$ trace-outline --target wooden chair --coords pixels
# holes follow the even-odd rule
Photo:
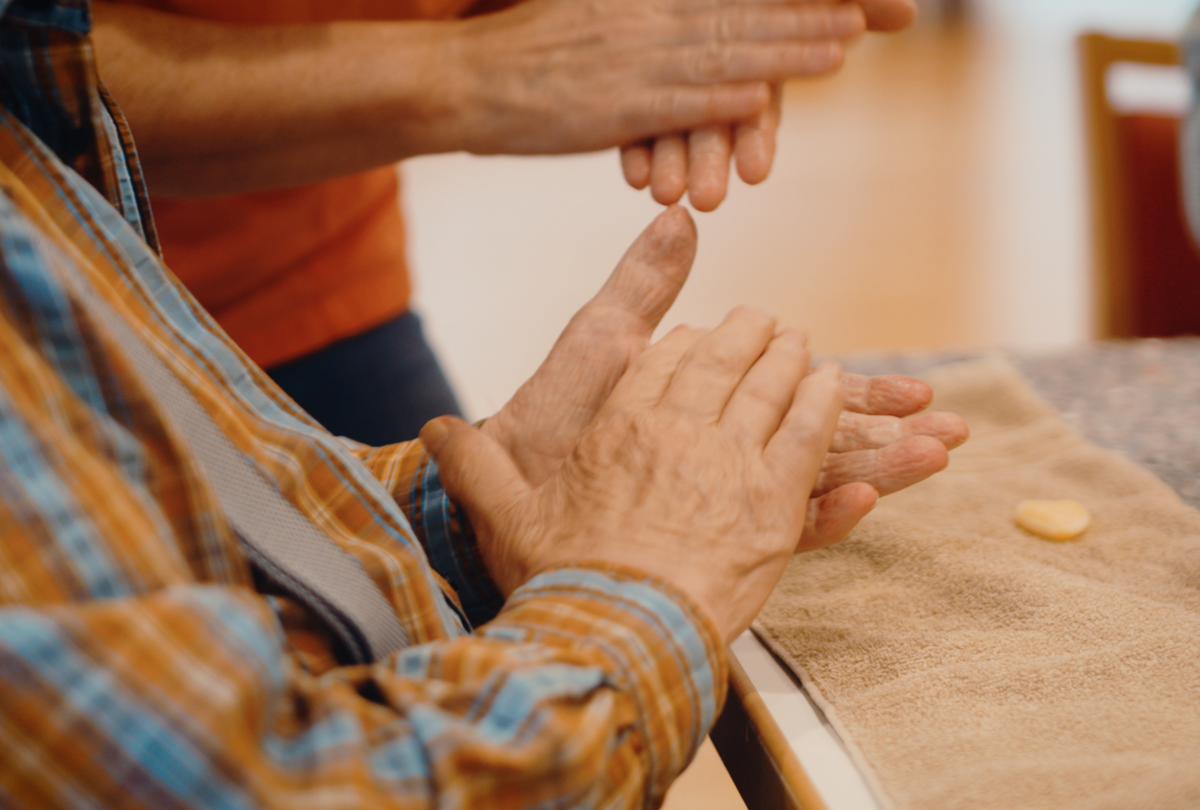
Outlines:
[[[1179,156],[1179,117],[1164,114],[1127,112],[1113,108],[1106,82],[1111,66],[1124,62],[1157,65],[1179,64],[1179,49],[1175,43],[1124,39],[1094,33],[1081,35],[1079,42],[1090,164],[1096,327],[1097,338],[1156,337],[1200,333],[1200,253],[1193,242],[1183,213]]]

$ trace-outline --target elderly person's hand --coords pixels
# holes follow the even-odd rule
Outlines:
[[[769,175],[775,155],[776,133],[781,117],[781,86],[777,83],[771,87],[771,100],[764,111],[749,121],[737,124],[702,127],[683,134],[670,134],[623,147],[621,151],[622,169],[627,182],[638,190],[649,187],[655,200],[665,205],[680,201],[686,191],[693,208],[705,212],[715,210],[726,197],[731,161],[735,163],[739,177],[747,184],[759,184]],[[913,0],[824,0],[828,2],[855,3],[862,11],[865,29],[876,31],[897,31],[911,23],[916,12]]]
[[[541,367],[501,411],[486,422],[480,433],[504,452],[527,487],[537,488],[555,476],[593,424],[617,383],[650,343],[650,336],[684,284],[696,250],[694,225],[684,208],[670,207],[652,223],[627,252],[599,294],[574,317]],[[821,463],[804,522],[792,542],[798,551],[838,542],[872,507],[877,497],[923,480],[946,465],[948,450],[966,440],[966,426],[958,416],[944,413],[919,413],[932,399],[928,385],[909,378],[842,375],[843,405],[829,450]],[[807,493],[797,492],[794,497],[807,499]]]
[[[809,376],[805,338],[794,330],[778,331],[773,317],[743,307],[712,332],[678,327],[635,360],[569,455],[550,478],[533,487],[500,444],[458,420],[445,418],[428,423],[421,436],[437,459],[447,492],[467,509],[486,565],[505,594],[542,571],[591,560],[647,572],[683,590],[711,617],[728,643],[749,625],[785,568],[805,520],[806,504],[837,423],[842,393],[837,367],[826,366]]]
[[[673,206],[662,213],[631,246],[600,292],[575,315],[538,371],[482,429],[510,453],[525,479],[536,486],[548,478],[569,454],[632,362],[649,345],[651,336],[686,281],[696,252],[696,232],[691,218],[683,207]],[[922,412],[933,398],[929,385],[911,378],[894,376],[868,377],[843,374],[844,408],[831,449],[824,462],[799,548],[813,548],[841,540],[873,505],[878,495],[900,490],[944,468],[948,451],[967,439],[967,426],[955,414]]]

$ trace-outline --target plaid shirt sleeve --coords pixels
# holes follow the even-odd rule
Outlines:
[[[448,497],[442,488],[436,463],[418,440],[376,449],[349,442],[350,451],[358,456],[391,493],[406,516],[425,552],[431,566],[453,589],[470,623],[474,626],[482,625],[496,616],[504,602],[484,564],[469,520]]]
[[[637,571],[581,566],[543,573],[499,605],[465,526],[436,484],[436,471],[417,444],[356,453],[315,425],[227,340],[160,263],[129,137],[116,110],[102,102],[86,44],[87,4],[81,0],[0,0],[0,460],[0,806],[17,808],[384,807],[652,807],[697,748],[724,698],[725,654],[714,628],[683,595]],[[337,666],[327,632],[303,604],[266,586],[251,566],[212,493],[210,482],[134,369],[61,280],[68,263],[147,340],[231,441],[295,507],[360,564],[400,619],[410,645],[373,666]],[[443,579],[453,580],[467,610],[488,622],[473,630]]]

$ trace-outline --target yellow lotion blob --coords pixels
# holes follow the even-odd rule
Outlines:
[[[1073,500],[1047,501],[1039,500],[1025,500],[1018,505],[1015,516],[1016,524],[1024,529],[1047,539],[1058,541],[1071,540],[1084,532],[1090,524],[1090,515],[1085,505]]]

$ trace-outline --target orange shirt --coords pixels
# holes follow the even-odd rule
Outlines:
[[[391,166],[300,187],[199,200],[152,199],[153,209],[166,263],[243,349],[261,366],[269,367],[312,352],[404,313],[410,296],[404,224],[399,205],[399,177]],[[475,0],[121,0],[127,4],[216,21],[249,24],[294,24],[332,21],[447,18],[463,13]]]

